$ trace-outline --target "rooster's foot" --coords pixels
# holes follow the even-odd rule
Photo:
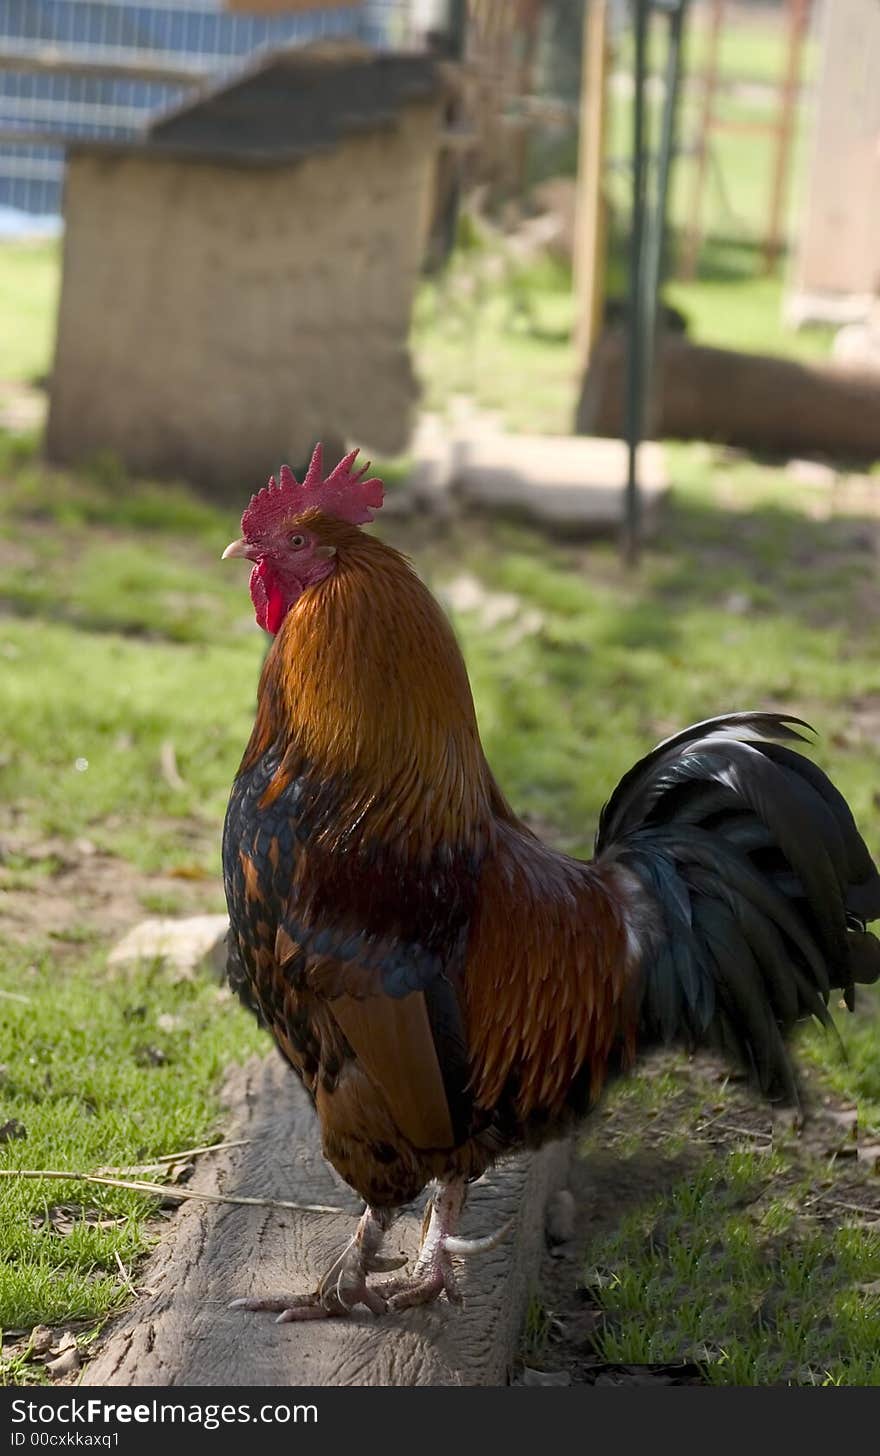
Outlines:
[[[454,1233],[465,1198],[466,1186],[462,1179],[440,1185],[436,1194],[427,1207],[423,1226],[421,1247],[412,1277],[383,1281],[375,1287],[375,1292],[386,1301],[388,1311],[398,1311],[431,1302],[445,1292],[450,1303],[461,1305],[462,1298],[452,1264],[452,1255],[465,1256],[489,1252],[505,1237],[511,1226],[510,1221],[494,1234],[477,1239],[462,1239]]]
[[[341,1255],[334,1261],[321,1280],[316,1291],[310,1294],[269,1297],[241,1298],[232,1302],[231,1308],[275,1312],[278,1316],[276,1323],[295,1322],[348,1315],[358,1305],[362,1304],[374,1314],[383,1314],[387,1307],[386,1300],[367,1284],[367,1274],[384,1273],[401,1267],[407,1262],[404,1256],[382,1257],[378,1251],[392,1216],[385,1211],[367,1208],[360,1221],[356,1233]]]
[[[407,1309],[434,1301],[444,1292],[451,1303],[459,1305],[462,1301],[451,1257],[489,1252],[505,1237],[511,1226],[509,1222],[493,1235],[475,1239],[461,1239],[455,1232],[466,1194],[464,1179],[453,1179],[439,1185],[425,1212],[420,1250],[412,1274],[367,1285],[367,1275],[399,1269],[407,1262],[403,1256],[383,1257],[378,1250],[394,1215],[389,1210],[366,1208],[351,1242],[324,1275],[315,1293],[274,1298],[247,1298],[235,1300],[232,1307],[277,1313],[279,1323],[345,1316],[361,1304],[376,1315]]]

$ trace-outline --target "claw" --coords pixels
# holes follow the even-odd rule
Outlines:
[[[489,1252],[499,1245],[511,1231],[514,1225],[514,1219],[510,1218],[499,1230],[494,1233],[480,1238],[467,1239],[450,1235],[445,1238],[444,1245],[446,1252],[453,1255],[467,1256]]]

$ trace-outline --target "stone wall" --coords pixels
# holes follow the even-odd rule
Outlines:
[[[407,341],[435,153],[436,106],[410,105],[395,128],[352,137],[340,147],[293,165],[258,167],[176,160],[147,153],[80,150],[69,159],[63,281],[47,440],[51,460],[78,462],[99,450],[113,450],[134,472],[181,478],[238,498],[283,461],[302,462],[315,438],[349,439],[386,454],[405,448],[417,391]]]

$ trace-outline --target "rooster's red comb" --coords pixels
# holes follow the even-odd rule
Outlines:
[[[259,538],[287,519],[313,509],[356,525],[367,523],[373,519],[373,512],[382,506],[384,493],[383,484],[379,478],[365,478],[370,462],[356,470],[352,469],[359,451],[354,450],[347,454],[327,477],[323,478],[322,444],[318,443],[315,448],[304,480],[300,483],[287,465],[281,467],[277,484],[274,476],[270,477],[268,485],[252,497],[241,519],[242,534],[247,541]]]

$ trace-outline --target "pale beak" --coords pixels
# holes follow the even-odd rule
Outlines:
[[[235,558],[254,559],[253,553],[254,549],[244,538],[234,541],[228,545],[222,554],[221,560]]]

